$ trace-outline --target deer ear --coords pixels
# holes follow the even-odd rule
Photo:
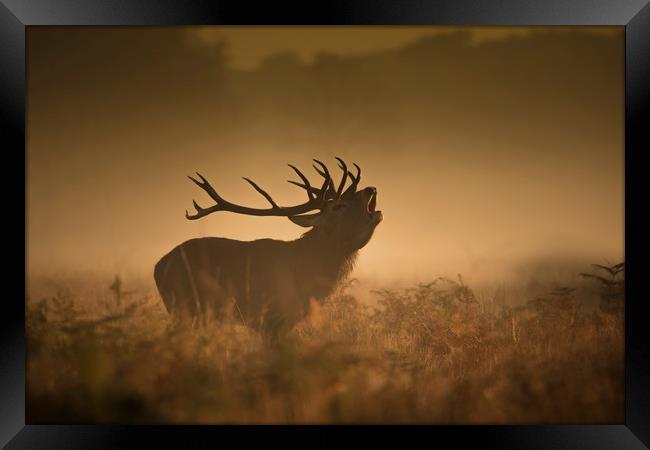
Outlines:
[[[317,225],[321,217],[320,212],[315,214],[308,215],[304,215],[288,216],[288,217],[293,223],[303,227],[313,227]]]

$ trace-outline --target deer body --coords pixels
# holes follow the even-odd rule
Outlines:
[[[314,258],[314,254],[322,253],[325,242],[308,235],[290,242],[267,239],[245,242],[220,238],[203,238],[186,241],[164,256],[155,267],[154,276],[167,310],[171,313],[195,315],[200,314],[213,314],[218,317],[230,313],[255,329],[272,333],[289,328],[305,316],[311,298],[322,300],[332,293],[339,281],[347,276],[351,269],[356,253],[338,252],[323,258]]]
[[[308,191],[309,201],[305,204],[287,208],[280,207],[252,181],[246,180],[272,204],[272,208],[265,210],[254,209],[232,204],[222,199],[202,176],[202,182],[192,179],[215,199],[216,206],[204,209],[195,204],[197,215],[186,214],[188,219],[196,219],[216,211],[225,210],[251,215],[272,215],[285,216],[297,224],[311,229],[300,238],[292,241],[261,239],[248,242],[215,237],[191,239],[174,248],[157,263],[154,270],[154,278],[166,308],[171,315],[201,317],[211,315],[218,318],[231,313],[245,324],[272,337],[289,329],[306,315],[310,299],[323,300],[351,273],[358,250],[369,241],[377,224],[382,220],[381,211],[375,211],[376,189],[371,187],[356,192],[356,186],[360,178],[360,170],[356,178],[350,174],[353,183],[344,194],[343,189],[348,172],[343,162],[339,160],[345,176],[336,191],[326,166],[319,162],[325,170],[318,172],[326,179],[320,189],[312,188],[307,179],[294,167],[305,183],[302,187]],[[320,213],[308,215],[298,214],[318,208]]]

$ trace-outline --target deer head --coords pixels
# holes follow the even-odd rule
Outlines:
[[[308,198],[306,202],[298,205],[283,207],[278,205],[269,194],[249,178],[243,177],[248,183],[270,203],[271,207],[266,209],[252,208],[235,204],[223,199],[202,175],[196,173],[200,180],[188,177],[206,192],[216,203],[212,206],[203,208],[193,201],[197,213],[190,215],[186,210],[186,219],[195,220],[217,211],[228,211],[245,215],[286,217],[297,225],[313,229],[313,233],[330,240],[332,245],[345,250],[352,251],[360,249],[368,243],[376,226],[383,220],[382,212],[376,210],[377,191],[375,187],[368,187],[359,191],[357,189],[361,176],[361,169],[355,163],[356,175],[351,172],[343,160],[337,157],[338,164],[343,173],[337,187],[326,165],[316,159],[314,168],[324,180],[319,188],[313,187],[306,176],[299,169],[289,164],[303,182],[288,181],[305,190]],[[351,181],[346,189],[348,177]]]

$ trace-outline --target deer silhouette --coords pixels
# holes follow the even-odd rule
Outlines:
[[[320,188],[312,186],[306,176],[298,169],[289,164],[303,182],[288,181],[305,190],[308,198],[306,202],[295,206],[280,207],[269,194],[248,178],[243,178],[271,204],[270,208],[260,209],[238,205],[223,199],[203,176],[197,172],[198,178],[188,177],[214,200],[214,206],[203,208],[193,201],[196,213],[190,214],[186,211],[186,219],[196,220],[218,211],[228,211],[244,215],[288,217],[294,224],[311,229],[294,241],[267,239],[241,241],[217,237],[208,237],[192,239],[180,244],[160,259],[154,270],[154,279],[168,312],[174,316],[198,319],[210,316],[218,318],[231,313],[245,324],[273,340],[304,318],[308,311],[310,299],[323,300],[333,292],[339,283],[348,277],[353,267],[358,250],[369,242],[376,227],[383,219],[382,211],[376,211],[377,191],[373,186],[357,191],[361,176],[361,169],[355,163],[356,175],[351,172],[343,160],[337,157],[338,166],[344,172],[337,187],[326,165],[316,159],[313,167],[324,180]]]

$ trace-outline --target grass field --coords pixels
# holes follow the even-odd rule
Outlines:
[[[129,291],[129,285],[98,279],[70,282],[42,282],[47,289],[31,289],[27,304],[27,423],[536,423],[611,423],[624,421],[624,390],[623,265],[616,268],[595,268],[581,286],[592,283],[594,290],[568,286],[542,286],[543,296],[521,291],[520,298],[507,300],[496,292],[474,292],[460,280],[441,278],[409,289],[376,291],[373,307],[357,300],[345,285],[323,304],[313,303],[309,316],[273,348],[235,320],[193,327],[176,325],[170,320],[152,284],[144,283]]]

